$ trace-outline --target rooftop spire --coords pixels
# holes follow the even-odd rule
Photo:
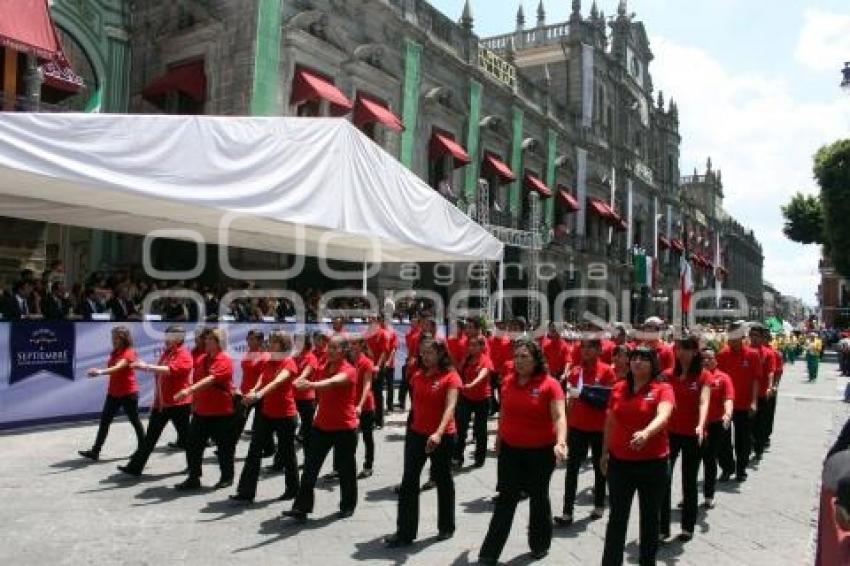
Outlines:
[[[517,13],[516,18],[517,29],[523,29],[525,24],[525,18],[524,11],[522,3],[520,3]]]
[[[626,16],[627,12],[627,0],[620,0],[618,7],[618,15],[622,17]]]
[[[659,90],[657,102],[658,109],[663,111],[664,109],[664,98],[663,91]]]
[[[591,7],[590,14],[590,16],[591,20],[595,20],[597,19],[599,14],[597,5],[596,0],[593,0]]]
[[[462,14],[461,19],[461,23],[462,27],[468,31],[472,31],[474,20],[471,7],[470,0],[466,0],[464,5]]]
[[[580,19],[581,15],[581,0],[572,0],[572,10],[571,19]]]
[[[538,27],[545,27],[546,14],[544,5],[543,0],[540,0],[538,5],[537,12],[537,23]]]

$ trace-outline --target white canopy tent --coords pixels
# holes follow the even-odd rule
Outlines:
[[[502,261],[504,245],[346,121],[341,119],[266,118],[140,115],[0,113],[0,215],[143,235],[155,230],[192,230],[208,243],[361,262]]]

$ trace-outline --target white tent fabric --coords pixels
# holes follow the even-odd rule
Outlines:
[[[0,113],[0,215],[144,235],[153,230],[192,230],[209,243],[354,261],[384,262],[501,261],[504,245],[346,121],[341,119],[268,118],[86,114]]]

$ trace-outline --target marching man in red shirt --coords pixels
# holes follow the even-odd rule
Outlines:
[[[718,460],[721,445],[730,432],[735,394],[731,378],[726,374],[718,369],[715,350],[708,348],[704,348],[701,353],[704,367],[710,374],[708,381],[711,392],[707,422],[707,437],[703,444],[702,457],[704,472],[704,489],[705,507],[709,509],[714,507],[714,499],[718,469]],[[734,461],[729,453],[728,459],[719,461],[723,472],[731,476],[734,469]]]
[[[590,518],[598,519],[603,516],[606,496],[605,477],[602,472],[600,462],[603,450],[603,435],[608,395],[617,380],[612,367],[600,361],[601,341],[597,339],[582,340],[581,348],[582,362],[572,367],[569,374],[568,385],[570,393],[568,401],[569,444],[570,450],[567,461],[563,515],[554,519],[558,525],[567,526],[572,523],[579,471],[590,449],[594,472],[594,508]]]
[[[113,348],[107,363],[107,367],[103,369],[90,369],[87,375],[91,378],[107,375],[109,379],[107,394],[104,404],[96,437],[93,447],[89,450],[78,452],[81,456],[95,461],[99,459],[100,450],[105,442],[112,422],[119,409],[123,409],[135,431],[137,439],[137,451],[141,449],[144,439],[144,428],[138,413],[138,385],[132,364],[137,358],[129,328],[122,326],[112,328],[111,336]]]
[[[183,326],[170,326],[166,331],[165,348],[156,365],[146,363],[142,359],[129,364],[137,371],[154,373],[155,379],[154,400],[144,440],[141,448],[134,453],[126,466],[119,466],[118,470],[131,475],[140,475],[161,434],[168,422],[172,422],[178,433],[178,443],[185,446],[191,414],[191,398],[186,398],[181,401],[174,401],[174,395],[190,385],[193,362],[191,354],[184,344],[185,332]]]
[[[767,443],[771,401],[775,395],[776,353],[770,345],[770,331],[761,324],[755,324],[750,327],[749,335],[751,347],[760,353],[762,368],[760,376],[757,409],[754,422],[753,444],[754,460],[760,462]]]

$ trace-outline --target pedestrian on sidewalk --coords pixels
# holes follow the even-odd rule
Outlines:
[[[105,399],[94,444],[90,450],[79,451],[80,456],[95,461],[99,460],[100,452],[105,442],[112,422],[119,409],[123,409],[135,432],[137,440],[137,452],[142,448],[145,432],[138,411],[138,385],[132,364],[137,360],[129,327],[119,326],[112,329],[111,336],[113,349],[108,359],[106,368],[93,368],[88,371],[88,377],[93,378],[107,375],[109,379],[106,399]]]
[[[177,443],[185,447],[191,415],[191,396],[175,402],[174,395],[190,385],[193,366],[192,355],[184,345],[185,331],[182,326],[171,326],[166,329],[164,349],[156,365],[149,364],[140,359],[130,364],[137,371],[154,373],[154,399],[142,447],[134,453],[127,465],[117,467],[121,472],[137,476],[141,474],[166,425],[171,422],[177,430]]]
[[[505,374],[503,382],[497,443],[498,461],[498,493],[492,518],[479,555],[479,563],[496,565],[510,533],[517,505],[526,493],[529,499],[530,511],[528,542],[534,559],[541,559],[549,552],[552,535],[552,518],[549,485],[556,463],[564,461],[567,454],[567,427],[563,390],[560,383],[548,373],[543,351],[536,342],[524,338],[517,341],[514,354],[515,370]]]
[[[805,357],[807,368],[808,378],[808,382],[812,383],[816,381],[820,362],[820,354],[817,340],[813,337],[810,337],[805,346]]]

